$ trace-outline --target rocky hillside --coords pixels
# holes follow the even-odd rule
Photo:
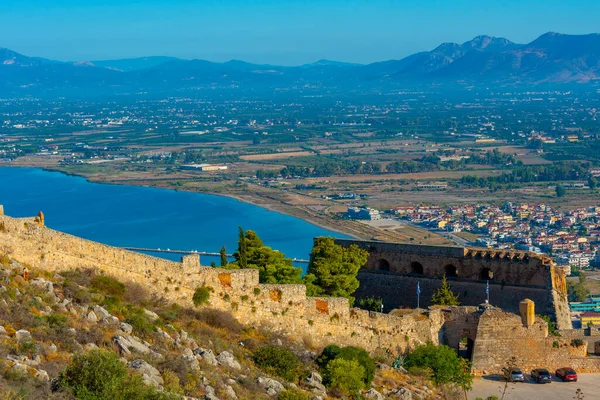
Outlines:
[[[442,398],[441,391],[420,374],[411,375],[389,366],[393,360],[384,354],[376,358],[370,383],[361,388],[338,379],[335,374],[334,365],[362,373],[369,372],[356,361],[329,362],[322,349],[314,348],[308,340],[303,343],[293,342],[265,331],[240,325],[230,314],[208,308],[186,309],[149,295],[145,289],[137,285],[122,283],[89,270],[78,270],[55,275],[29,268],[5,256],[0,257],[0,399],[183,399],[314,399],[355,397],[357,389],[368,399],[398,398],[403,399],[425,399]]]

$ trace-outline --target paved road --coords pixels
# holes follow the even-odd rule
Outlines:
[[[575,393],[578,388],[582,390],[586,400],[600,399],[600,374],[579,374],[578,382],[563,382],[554,377],[552,384],[520,383],[510,383],[508,392],[504,398],[506,400],[534,400],[538,399],[549,400],[569,400],[575,398]],[[495,395],[501,398],[500,388],[504,383],[497,380],[485,378],[476,378],[473,385],[473,391],[469,393],[469,399],[474,399],[478,397],[485,398],[491,395]]]

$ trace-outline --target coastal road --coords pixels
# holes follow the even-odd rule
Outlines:
[[[504,399],[517,400],[532,400],[536,399],[551,400],[569,400],[575,398],[576,389],[581,389],[586,399],[596,399],[600,398],[600,374],[596,373],[594,374],[579,374],[578,382],[562,382],[554,376],[552,384],[539,384],[531,382],[519,383],[511,383]],[[483,377],[485,378],[475,378],[473,385],[473,389],[468,396],[469,400],[473,400],[479,397],[485,399],[486,397],[494,395],[501,399],[501,388],[505,384],[493,378]]]

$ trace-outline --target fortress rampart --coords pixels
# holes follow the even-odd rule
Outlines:
[[[382,350],[397,354],[428,341],[438,344],[446,344],[458,350],[467,342],[467,356],[473,360],[473,371],[477,374],[497,372],[512,355],[518,356],[523,368],[544,367],[553,368],[567,361],[582,372],[600,372],[600,357],[585,357],[585,346],[572,346],[567,339],[548,337],[547,324],[542,320],[533,316],[527,326],[518,315],[499,310],[465,306],[457,307],[433,307],[427,311],[399,310],[389,314],[376,313],[349,307],[348,299],[342,298],[308,297],[305,285],[275,285],[259,284],[258,270],[228,270],[201,266],[198,255],[185,256],[177,262],[128,251],[83,239],[47,228],[40,217],[15,219],[0,214],[0,254],[7,254],[24,264],[56,272],[79,268],[92,268],[123,281],[132,281],[142,285],[154,293],[180,305],[193,307],[192,295],[199,286],[211,287],[210,307],[230,312],[243,324],[265,328],[317,346],[332,344],[360,346],[370,351]],[[389,288],[381,291],[399,297],[397,285],[408,285],[407,281],[396,281],[411,277],[388,271],[372,271],[363,276],[378,278],[373,283],[363,280],[363,285],[390,283]],[[427,248],[422,251],[447,259],[460,260],[460,251],[455,248]],[[534,284],[522,287],[542,301],[545,293],[549,293],[548,287]],[[521,286],[506,284],[502,295],[509,296],[518,304]],[[429,287],[423,280],[439,278],[421,276],[422,288]],[[476,283],[453,280],[453,284]]]
[[[438,333],[443,323],[443,318],[440,310],[431,310],[424,314],[416,311],[400,316],[371,312],[350,307],[347,299],[307,297],[305,285],[271,285],[259,284],[258,270],[227,270],[201,266],[198,255],[184,256],[181,263],[129,251],[101,244],[50,229],[42,225],[39,217],[18,219],[0,215],[0,254],[7,253],[13,258],[25,264],[51,271],[59,272],[76,268],[95,268],[119,280],[136,282],[170,301],[193,307],[191,299],[196,288],[203,286],[212,288],[210,303],[212,307],[230,312],[242,323],[252,326],[259,326],[322,346],[335,342],[341,345],[356,345],[371,351],[382,349],[397,353],[405,351],[408,347],[431,341],[439,343]]]
[[[553,265],[552,260],[546,256],[528,252],[491,249],[442,246],[427,246],[338,239],[337,243],[347,247],[354,244],[369,251],[368,261],[359,274],[360,286],[357,297],[377,296],[382,298],[387,308],[406,307],[417,307],[417,281],[421,289],[420,306],[428,306],[431,296],[440,285],[442,277],[446,276],[453,290],[457,294],[462,305],[473,306],[483,303],[486,298],[486,286],[489,281],[490,289],[490,303],[505,310],[517,311],[520,299],[531,298],[536,303],[539,313],[554,317],[562,330],[571,328],[565,276],[561,270]]]

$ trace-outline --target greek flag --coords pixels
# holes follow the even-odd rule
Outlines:
[[[486,294],[490,295],[489,294],[489,279],[486,284]]]
[[[417,295],[420,295],[421,293],[420,284],[421,283],[417,282]]]

